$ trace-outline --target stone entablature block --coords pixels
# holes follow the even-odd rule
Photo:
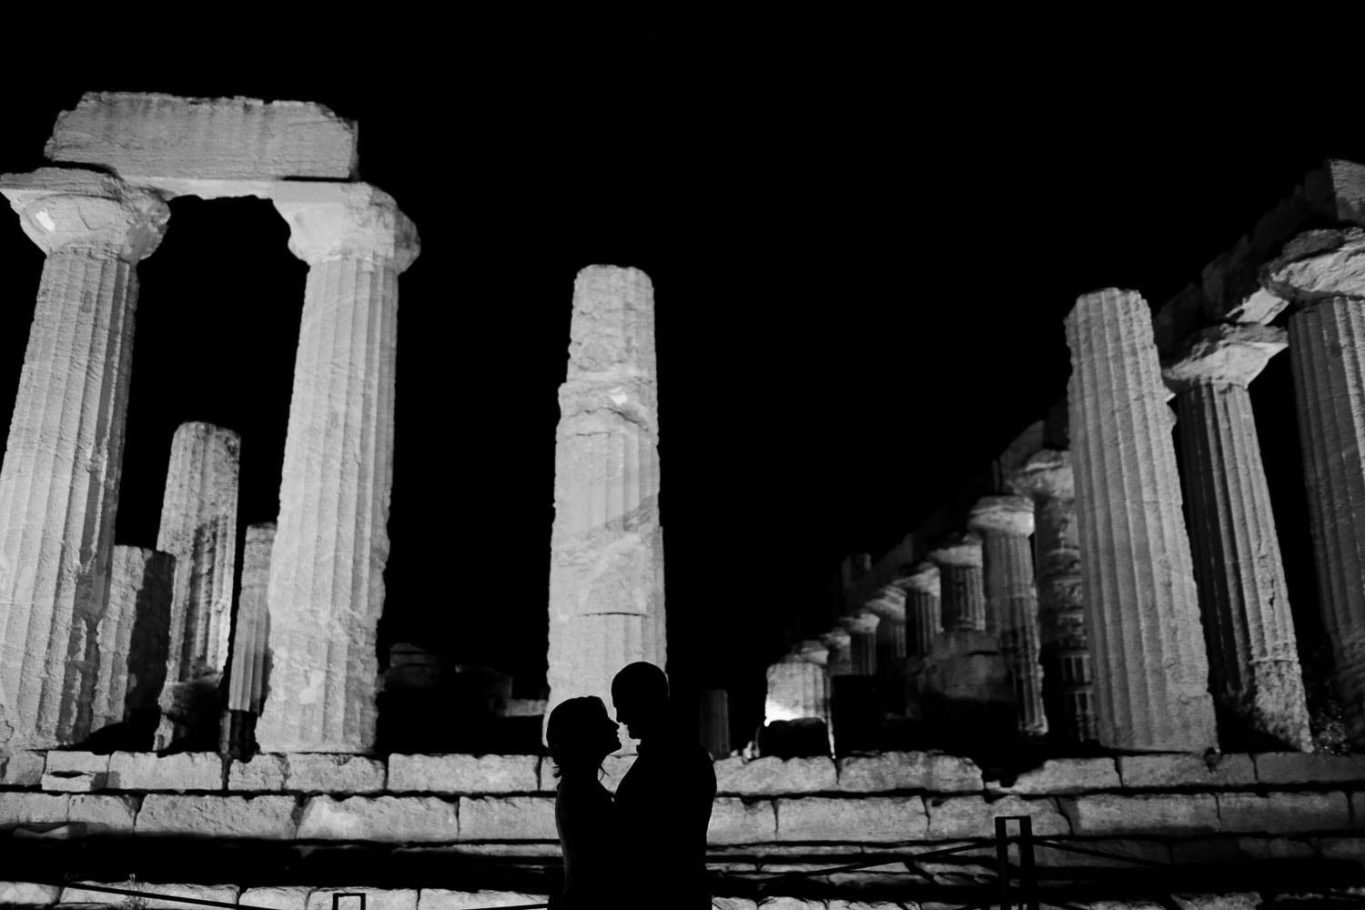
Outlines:
[[[541,789],[540,771],[542,760],[536,755],[471,755],[465,754],[419,755],[394,754],[389,756],[387,790],[394,793],[413,792],[444,793],[529,793]],[[554,788],[552,780],[547,790]]]

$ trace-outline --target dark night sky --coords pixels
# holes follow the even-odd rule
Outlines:
[[[396,470],[383,644],[401,639],[533,677],[543,672],[557,388],[564,376],[573,274],[595,262],[641,266],[655,280],[670,647],[701,683],[751,689],[781,649],[784,617],[820,610],[827,578],[845,552],[889,547],[961,477],[999,449],[1063,391],[1069,365],[1061,321],[1077,294],[1106,285],[1134,286],[1157,304],[1179,289],[1325,156],[1365,157],[1356,78],[1340,81],[1317,65],[1306,82],[1225,34],[1227,50],[1203,35],[1162,42],[1124,22],[1106,25],[1104,46],[1002,30],[995,36],[869,22],[720,27],[710,24],[512,29],[391,44],[375,35],[354,66],[335,40],[74,57],[55,81],[15,66],[0,79],[0,171],[36,167],[54,116],[89,89],[313,99],[360,123],[362,177],[391,192],[421,230],[424,253],[401,283]],[[176,201],[166,242],[144,265],[118,542],[152,545],[171,433],[185,419],[215,420],[244,434],[242,521],[273,519],[305,267],[287,252],[285,225],[263,201]],[[0,220],[0,420],[12,403],[42,260],[11,215]],[[1266,413],[1292,445],[1292,415],[1277,392]],[[1287,363],[1276,362],[1270,379],[1287,388]]]

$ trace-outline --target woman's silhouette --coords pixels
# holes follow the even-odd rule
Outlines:
[[[614,868],[614,841],[622,835],[617,829],[612,798],[599,781],[602,761],[621,746],[616,723],[611,721],[601,700],[591,696],[568,699],[552,711],[547,727],[546,739],[559,781],[557,789],[556,820],[564,861],[565,886],[562,895],[551,903],[553,910],[599,910],[624,906],[619,878]]]

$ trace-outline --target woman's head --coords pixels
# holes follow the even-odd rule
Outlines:
[[[621,744],[617,731],[617,724],[610,719],[602,701],[593,695],[565,700],[553,710],[547,725],[546,736],[550,754],[557,767],[557,777],[598,770],[605,757],[620,748]]]

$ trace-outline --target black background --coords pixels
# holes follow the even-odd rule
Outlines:
[[[739,717],[756,720],[764,665],[784,651],[787,632],[825,610],[826,583],[847,551],[881,553],[1063,392],[1070,366],[1061,321],[1079,293],[1110,285],[1138,288],[1157,306],[1189,281],[1326,156],[1365,158],[1358,76],[1329,49],[1343,21],[1193,30],[1190,23],[963,14],[961,21],[533,21],[483,25],[387,19],[375,8],[365,20],[284,31],[258,22],[199,23],[159,39],[109,23],[77,38],[17,41],[0,81],[0,171],[36,168],[54,117],[90,89],[315,100],[360,123],[362,178],[391,192],[421,230],[423,253],[401,282],[396,469],[381,651],[401,640],[516,673],[521,695],[543,684],[557,387],[564,377],[573,275],[592,262],[641,266],[656,285],[670,670],[681,684],[730,686]],[[117,542],[153,545],[171,434],[182,420],[210,419],[243,435],[242,523],[273,519],[305,269],[286,249],[286,228],[266,202],[182,200],[161,249],[144,264]],[[1315,622],[1286,356],[1257,383],[1256,397],[1298,614]],[[8,215],[0,224],[0,419],[11,408],[43,257]]]

